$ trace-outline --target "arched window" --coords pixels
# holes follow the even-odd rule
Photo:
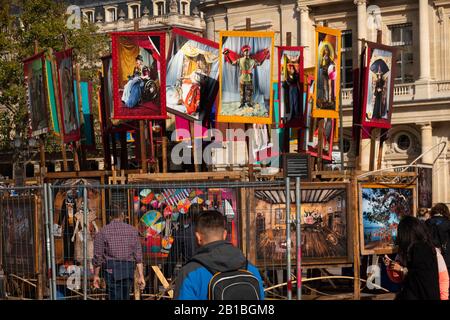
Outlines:
[[[105,7],[105,21],[108,22],[113,22],[117,20],[117,8],[115,7]]]
[[[159,1],[155,1],[154,4],[154,15],[159,15],[157,16],[165,15],[165,1],[161,0]]]
[[[128,18],[131,19],[136,19],[140,18],[140,4],[138,3],[132,3],[128,4]]]
[[[95,14],[94,10],[83,10],[83,14],[85,19],[88,23],[94,23],[95,21]]]

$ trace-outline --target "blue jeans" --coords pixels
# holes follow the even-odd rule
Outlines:
[[[112,274],[105,272],[105,278],[107,287],[108,299],[111,300],[130,300],[130,288],[132,284],[133,279],[126,278],[124,279],[118,280],[114,280]]]

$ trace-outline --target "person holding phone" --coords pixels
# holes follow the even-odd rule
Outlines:
[[[394,282],[402,284],[402,290],[396,295],[396,300],[438,300],[448,298],[448,289],[445,290],[445,283],[440,285],[438,261],[438,254],[431,240],[431,237],[425,225],[417,218],[410,216],[406,216],[401,219],[398,228],[398,236],[396,242],[398,246],[398,255],[394,261],[385,255],[384,260],[389,278]]]

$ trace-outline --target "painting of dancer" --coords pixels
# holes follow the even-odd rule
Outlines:
[[[272,124],[272,107],[273,103],[272,88],[273,53],[274,37],[274,32],[248,32],[224,31],[220,33],[220,53],[219,62],[220,78],[219,101],[217,119],[218,122],[230,122],[247,123]]]

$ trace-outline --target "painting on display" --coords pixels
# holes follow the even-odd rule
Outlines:
[[[363,255],[368,254],[389,254],[394,252],[395,248],[395,242],[397,235],[397,229],[400,219],[404,216],[415,215],[415,190],[413,186],[391,185],[378,185],[362,184],[360,190],[360,225],[361,251]]]
[[[94,115],[92,111],[92,82],[88,81],[80,81],[81,106],[83,117],[83,123],[81,127],[82,137],[82,145],[86,148],[91,150],[95,150],[95,143],[94,120]],[[76,81],[74,82],[75,88],[75,99],[76,109],[79,110],[78,94]]]
[[[107,56],[102,58],[102,62],[103,80],[102,86],[103,84],[104,102],[105,114],[108,119],[105,119],[109,125],[113,119],[114,105],[113,85],[112,66],[112,56]]]
[[[72,57],[72,48],[64,51],[55,53],[57,68],[59,93],[60,111],[62,126],[62,131],[64,143],[66,143],[80,140],[80,128],[78,111],[76,107],[75,98],[74,81]]]
[[[195,204],[205,209],[215,209],[223,213],[227,220],[228,240],[238,247],[238,231],[237,218],[238,209],[237,196],[235,190],[226,188],[211,188],[207,189],[193,188],[171,189],[161,188],[155,189],[143,188],[135,190],[132,196],[133,209],[132,212],[133,217],[132,221],[134,225],[138,226],[143,247],[143,252],[147,258],[167,257],[170,252],[174,239],[173,235],[174,231],[183,226],[185,219],[190,207]]]
[[[1,232],[2,242],[3,263],[2,267],[5,272],[14,274],[18,276],[33,277],[37,271],[36,242],[37,244],[36,233],[36,221],[37,213],[36,198],[27,196],[4,198],[0,200],[0,216],[2,229]]]
[[[395,65],[396,49],[392,47],[370,42],[367,42],[366,52],[364,58],[366,58],[365,73],[363,81],[362,119],[362,125],[368,127],[391,128],[391,120],[393,97],[393,90],[395,75]]]
[[[336,263],[347,262],[350,258],[350,240],[348,222],[349,195],[348,186],[344,184],[331,184],[323,187],[313,183],[306,184],[302,185],[301,198],[301,223],[302,263],[308,264],[319,263]],[[258,264],[268,265],[285,263],[287,246],[286,239],[286,206],[284,202],[284,191],[278,190],[265,190],[261,189],[255,191],[256,203],[256,259]],[[294,261],[296,256],[296,235],[294,222],[291,226],[291,254]],[[295,199],[293,199],[290,209],[291,221],[295,220]]]
[[[247,123],[272,124],[272,107],[273,103],[272,88],[272,80],[274,36],[274,32],[253,32],[221,31],[219,36],[220,40],[219,67],[220,72],[219,81],[219,99],[217,117],[217,122],[230,122]]]
[[[51,122],[51,129],[53,133],[58,136],[60,135],[59,121],[58,118],[57,104],[55,90],[55,80],[53,74],[54,69],[52,61],[49,59],[45,59],[45,69],[46,83],[48,102],[50,114]]]
[[[323,120],[323,131],[322,154],[322,159],[332,161],[332,155],[334,136],[334,132],[336,129],[336,119],[327,118]],[[318,157],[319,155],[319,119],[314,119],[312,126],[308,135],[308,147],[307,151],[311,156]]]
[[[418,208],[432,208],[432,188],[433,172],[433,168],[419,168],[418,189]]]
[[[339,111],[340,68],[341,31],[323,27],[316,27],[316,49],[315,90],[314,108],[312,112],[313,117],[320,118],[339,118]]]
[[[172,29],[172,37],[167,62],[166,87],[166,98],[168,111],[192,121],[202,121],[205,117],[209,118],[211,113],[211,109],[216,97],[218,89],[219,63],[219,45],[214,42],[176,28]]]
[[[281,117],[285,120],[283,124],[287,127],[300,127],[303,123],[303,105],[302,101],[303,89],[303,47],[278,47],[278,71],[279,69],[278,79],[280,96],[280,100],[279,104]]]
[[[45,60],[44,53],[39,53],[23,61],[24,65],[24,78],[27,90],[27,94],[29,109],[31,120],[32,136],[36,136],[48,132],[49,127],[48,120],[47,103],[45,65]]]
[[[166,119],[166,95],[164,94],[166,85],[165,38],[165,33],[159,32],[111,32],[112,42],[112,58],[113,92],[114,100],[113,119],[154,119]]]

